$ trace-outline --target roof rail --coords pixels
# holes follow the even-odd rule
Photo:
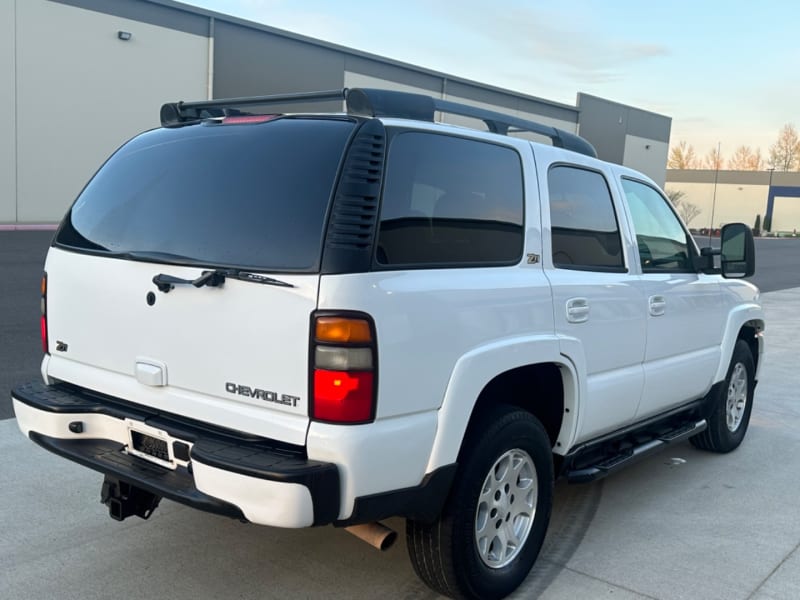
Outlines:
[[[435,111],[474,118],[483,121],[491,132],[506,135],[511,132],[526,131],[539,134],[549,138],[553,145],[593,157],[598,157],[595,149],[587,140],[569,132],[550,126],[498,112],[419,94],[378,89],[356,88],[345,91],[348,114],[365,116],[406,118],[433,122]]]
[[[192,102],[165,103],[161,109],[161,122],[163,127],[174,127],[204,119],[241,113],[233,107],[298,103],[345,99],[348,114],[359,116],[405,118],[433,122],[436,111],[474,118],[483,121],[491,132],[507,135],[514,132],[527,131],[548,137],[555,146],[597,158],[596,150],[587,140],[569,132],[534,121],[523,119],[502,113],[420,94],[379,89],[362,88],[344,89],[339,90],[234,98]]]

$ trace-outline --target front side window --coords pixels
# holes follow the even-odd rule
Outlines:
[[[548,175],[550,216],[551,220],[552,258],[555,267],[568,269],[610,271],[625,271],[620,234],[612,199],[606,180],[601,173],[577,167],[559,165],[551,168]]]
[[[479,266],[517,263],[521,257],[523,245],[523,178],[520,157],[512,148],[451,136],[418,132],[399,132],[392,140],[388,156],[388,165],[381,207],[379,233],[375,259],[379,266],[390,267]]]
[[[693,272],[693,268],[687,233],[665,198],[652,187],[640,182],[623,178],[622,183],[632,218],[643,272]]]

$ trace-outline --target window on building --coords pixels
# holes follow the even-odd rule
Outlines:
[[[551,168],[548,175],[552,244],[552,260],[556,267],[570,269],[616,271],[625,271],[621,240],[616,215],[608,185],[603,175],[597,172],[577,167],[559,165]]]
[[[379,265],[412,267],[445,265],[468,266],[512,264],[521,259],[524,235],[523,178],[520,158],[516,151],[508,147],[458,137],[417,132],[400,132],[394,136],[389,149],[387,170],[381,208],[376,260]]]

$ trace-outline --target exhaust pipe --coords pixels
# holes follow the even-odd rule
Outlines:
[[[384,551],[390,548],[395,542],[398,534],[393,530],[378,522],[370,523],[346,527],[345,530],[379,550]]]

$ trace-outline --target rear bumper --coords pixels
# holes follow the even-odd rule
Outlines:
[[[266,525],[294,528],[328,524],[336,520],[339,514],[340,483],[337,465],[307,459],[302,451],[294,447],[285,447],[268,440],[214,430],[203,424],[152,411],[66,385],[46,386],[40,383],[30,383],[12,391],[13,405],[20,429],[42,447],[83,465],[161,496],[207,511]],[[130,423],[141,424],[164,433],[174,448],[181,447],[186,460],[176,460],[177,468],[170,469],[128,453]]]

